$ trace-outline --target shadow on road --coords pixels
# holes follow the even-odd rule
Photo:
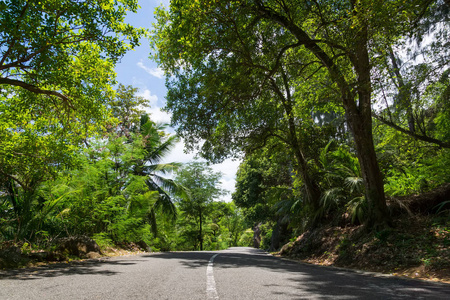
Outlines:
[[[147,255],[143,255],[142,257],[152,258],[171,259],[179,260],[184,267],[193,268],[202,268],[207,266],[210,258],[217,252],[200,251],[198,252],[166,252],[154,253]]]
[[[280,284],[266,283],[270,282],[270,278],[265,280],[261,279],[261,285],[267,287],[271,290],[274,299],[303,299],[307,298],[324,299],[450,299],[450,284],[437,283],[387,276],[350,271],[295,262],[274,257],[260,250],[249,248],[231,248],[230,250],[220,251],[214,262],[214,269],[253,268],[255,273],[259,269],[282,274],[287,279]],[[213,254],[219,252],[176,252],[174,253],[161,253],[148,255],[165,259],[178,259],[186,268],[204,268]],[[242,285],[250,284],[246,278],[242,278]]]
[[[111,276],[119,273],[114,271],[97,269],[101,266],[110,265],[129,265],[137,263],[131,260],[114,260],[96,259],[94,260],[80,261],[68,263],[59,263],[38,267],[24,269],[4,270],[0,271],[0,281],[3,279],[34,280],[46,277],[54,277],[76,275],[98,275]]]
[[[213,252],[178,252],[156,253],[141,255],[135,257],[92,260],[67,264],[56,264],[43,267],[19,270],[0,271],[0,279],[29,280],[51,277],[78,275],[92,275],[111,276],[119,274],[117,266],[128,266],[144,263],[150,266],[159,263],[163,260],[176,260],[181,267],[189,269],[205,269],[214,253],[219,253],[214,262],[214,273],[224,280],[226,274],[233,283],[228,289],[232,289],[230,295],[239,290],[248,293],[248,297],[240,295],[239,299],[258,299],[253,297],[264,290],[264,296],[257,298],[272,299],[406,299],[450,299],[450,285],[444,284],[359,273],[350,271],[293,262],[274,257],[260,250],[249,248],[232,248],[228,250]],[[219,286],[224,282],[218,281]],[[227,300],[231,298],[224,295]]]

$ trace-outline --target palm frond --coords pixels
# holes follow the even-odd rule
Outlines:
[[[167,123],[156,122],[158,123],[155,123],[157,131],[158,130],[159,131],[163,131],[168,127],[171,125]]]
[[[278,202],[273,206],[276,211],[276,214],[279,215],[286,215],[290,214],[292,206],[294,205],[294,203],[293,199],[287,199]]]
[[[363,180],[361,177],[357,177],[353,176],[355,177],[349,177],[345,178],[345,183],[346,187],[350,188],[350,192],[352,193],[356,191],[357,192],[361,192],[363,187]]]
[[[177,213],[175,205],[170,198],[166,195],[161,195],[155,203],[155,209],[161,209],[162,212],[166,215],[172,219],[174,219],[177,217]]]
[[[159,144],[155,149],[153,144],[148,144],[147,149],[146,149],[148,152],[145,158],[146,160],[152,164],[155,164],[160,162],[164,156],[168,155],[173,149],[176,145],[176,144],[179,140],[177,136],[170,136],[167,140],[160,144]]]
[[[327,212],[333,208],[337,206],[342,199],[342,189],[337,187],[326,190],[326,191],[323,192],[320,200],[322,208],[325,212]]]
[[[151,176],[147,181],[149,185],[149,182],[151,186],[151,190],[162,191],[166,194],[181,196],[185,194],[186,194],[186,189],[181,185],[176,182],[172,179],[165,178],[156,174],[151,174]]]
[[[354,223],[357,219],[361,225],[364,221],[366,216],[367,208],[367,202],[365,196],[360,196],[362,197],[356,197],[349,201],[347,205],[347,210],[351,217],[351,222]]]
[[[319,157],[319,161],[322,165],[324,168],[328,168],[329,166],[328,154],[329,148],[332,144],[334,141],[335,140],[330,140],[326,146],[324,147],[320,153]]]
[[[176,171],[182,167],[182,163],[172,162],[170,163],[158,164],[154,164],[142,167],[143,170],[147,173],[151,173],[158,172],[163,174],[167,174]]]

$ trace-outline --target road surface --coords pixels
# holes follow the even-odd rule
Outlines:
[[[250,248],[231,248],[227,250],[211,252],[186,252],[156,253],[63,264],[31,269],[6,271],[0,271],[0,299],[170,299],[450,299],[450,285],[366,274],[293,262],[273,257],[262,251]]]

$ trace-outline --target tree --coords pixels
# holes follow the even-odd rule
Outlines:
[[[156,218],[156,213],[158,210],[167,215],[172,219],[176,218],[177,212],[172,198],[176,196],[183,197],[187,197],[186,189],[171,178],[167,178],[164,176],[177,170],[181,167],[180,163],[174,162],[162,163],[163,158],[170,152],[178,141],[177,135],[169,135],[164,132],[166,125],[162,124],[157,124],[149,120],[148,114],[141,117],[141,124],[138,133],[143,138],[145,154],[142,159],[136,160],[133,169],[133,173],[139,176],[145,176],[147,185],[150,190],[158,192],[159,196],[149,213],[148,217],[152,225],[153,232],[156,236],[158,233]]]
[[[135,139],[142,139],[142,144],[144,155],[139,158],[135,157],[133,161],[132,171],[134,175],[146,177],[146,184],[150,190],[158,192],[159,196],[157,200],[149,211],[148,218],[151,223],[154,235],[158,234],[156,218],[156,213],[158,210],[174,219],[177,213],[173,202],[171,198],[175,195],[186,196],[185,189],[169,178],[165,178],[165,175],[178,169],[182,165],[176,162],[162,163],[162,159],[171,151],[179,139],[176,135],[170,135],[165,133],[166,124],[157,124],[151,120],[149,116],[142,109],[149,106],[147,99],[136,95],[139,89],[128,86],[119,85],[115,99],[110,104],[113,115],[118,121],[115,127],[110,127],[109,131],[113,132],[115,137],[126,137],[128,143],[133,143]]]
[[[295,188],[294,181],[296,177],[301,183],[301,177],[295,176],[295,172],[293,158],[280,151],[284,145],[274,145],[270,144],[264,148],[254,152],[246,157],[239,167],[236,178],[236,190],[233,194],[233,201],[242,211],[246,221],[253,229],[257,226],[267,232],[263,235],[262,240],[263,246],[272,251],[279,249],[281,241],[287,241],[290,237],[287,228],[297,226],[295,219],[303,215],[302,222],[310,225],[316,223],[314,216],[319,207],[312,207],[306,204],[309,202],[302,196],[300,191],[305,188],[303,184]],[[295,198],[297,210],[295,210],[290,207],[285,210],[281,208],[286,204],[294,202]],[[292,215],[293,210],[298,215]]]
[[[224,194],[224,191],[218,187],[219,181],[221,177],[220,173],[213,172],[213,170],[204,163],[198,162],[192,162],[184,166],[177,174],[175,181],[189,190],[189,197],[179,199],[180,210],[187,216],[195,220],[197,228],[197,235],[195,239],[198,243],[200,250],[203,250],[204,236],[204,224],[207,216],[211,211],[212,207],[211,204],[216,198]]]
[[[8,98],[13,98],[14,104],[29,112],[34,120],[39,118],[48,119],[50,123],[64,128],[69,137],[81,136],[86,137],[88,133],[102,125],[107,117],[105,104],[112,98],[112,86],[115,78],[114,65],[124,53],[139,44],[139,38],[145,33],[145,29],[137,29],[123,22],[127,11],[135,12],[137,8],[137,1],[118,1],[114,4],[107,0],[90,2],[58,1],[21,1],[1,1],[0,6],[0,25],[2,32],[0,39],[0,88],[7,93]],[[4,93],[1,100],[8,102]]]
[[[233,202],[227,204],[230,208],[230,214],[226,215],[222,220],[220,224],[226,227],[228,231],[229,235],[230,241],[228,245],[234,247],[238,246],[239,239],[247,227],[241,211]]]
[[[212,204],[212,211],[210,216],[211,220],[210,226],[213,233],[213,242],[217,245],[210,250],[219,249],[225,249],[231,246],[238,246],[238,241],[243,232],[247,228],[241,211],[233,202],[215,201]]]
[[[378,106],[383,108],[375,110],[373,115],[377,120],[390,127],[417,140],[444,148],[450,148],[450,138],[443,132],[447,131],[440,123],[444,115],[448,115],[448,101],[449,95],[448,78],[449,74],[448,67],[450,59],[446,37],[449,33],[449,15],[450,7],[442,1],[429,1],[427,6],[423,9],[423,13],[418,16],[408,38],[385,49],[385,60],[381,60],[376,66],[376,75],[374,79]]]
[[[311,133],[317,125],[314,120],[316,115],[322,111],[339,110],[332,95],[335,93],[329,83],[307,80],[312,73],[326,81],[326,73],[311,67],[308,59],[298,59],[300,55],[308,55],[299,49],[294,49],[295,45],[283,45],[291,40],[278,29],[265,21],[255,25],[252,31],[245,30],[245,20],[227,20],[226,12],[213,12],[210,17],[224,18],[224,29],[238,34],[218,37],[216,41],[206,41],[214,45],[215,49],[211,50],[205,46],[184,54],[188,63],[186,69],[180,69],[173,55],[180,45],[176,38],[180,26],[164,27],[165,16],[161,16],[161,23],[154,37],[155,45],[165,50],[157,54],[159,62],[177,76],[168,82],[167,108],[173,112],[172,123],[177,126],[177,131],[187,142],[189,148],[201,140],[205,140],[201,152],[204,157],[214,161],[220,160],[229,155],[236,155],[241,151],[249,153],[267,144],[273,139],[283,142],[296,159],[295,167],[305,186],[306,198],[313,207],[318,208],[320,197],[320,189],[308,164],[308,147],[313,148],[311,144]],[[317,90],[317,95],[312,95],[308,90],[313,85]],[[209,26],[206,19],[205,24],[196,24],[205,28]],[[197,57],[197,51],[207,51],[201,56]],[[172,20],[185,26],[184,20]],[[320,100],[314,103],[311,99]],[[184,27],[180,30],[190,30]]]
[[[116,131],[121,136],[129,136],[130,133],[138,131],[145,120],[141,122],[141,118],[145,113],[144,108],[149,107],[148,100],[141,96],[137,96],[138,89],[131,86],[130,85],[126,86],[119,84],[117,88],[114,100],[109,103],[113,116],[117,119],[118,123],[114,128],[109,128]]]
[[[144,29],[137,29],[123,22],[127,11],[137,12],[137,1],[124,1],[120,0],[113,3],[107,0],[90,2],[58,1],[20,1],[1,1],[0,6],[1,12],[0,25],[2,32],[0,39],[0,68],[2,72],[0,78],[0,85],[14,86],[34,94],[46,95],[49,101],[57,101],[52,97],[57,97],[66,107],[82,111],[82,107],[89,108],[97,108],[94,98],[99,96],[99,90],[95,80],[101,78],[94,73],[108,70],[128,50],[138,45],[140,36],[144,33]],[[110,75],[103,79],[107,81],[112,79]]]
[[[214,63],[217,70],[235,70],[237,74],[244,74],[250,78],[239,83],[251,87],[252,83],[263,88],[261,83],[255,83],[251,73],[243,73],[237,66],[254,64],[251,51],[255,51],[262,58],[266,58],[268,53],[273,60],[265,65],[269,69],[295,50],[299,62],[311,68],[310,75],[315,76],[322,68],[326,70],[326,78],[331,81],[339,96],[340,103],[345,111],[346,120],[352,135],[365,186],[365,193],[369,206],[368,226],[385,225],[389,220],[382,180],[373,143],[372,128],[372,91],[371,68],[378,50],[377,45],[386,45],[399,39],[405,32],[411,15],[415,15],[418,8],[426,7],[421,1],[341,1],[335,2],[287,1],[277,2],[254,0],[240,0],[231,2],[209,1],[173,1],[169,12],[159,11],[157,26],[153,36],[158,50],[156,57],[162,67],[182,83],[178,87],[176,82],[168,85],[169,97],[172,90],[176,93],[187,87],[189,91],[183,99],[189,103],[194,99],[199,99],[201,103],[214,93],[202,90],[196,79],[212,74],[204,72]],[[168,106],[173,112],[174,120],[189,125],[179,130],[186,134],[189,142],[202,135],[209,138],[202,148],[206,151],[213,148],[223,149],[225,141],[233,140],[233,136],[223,135],[220,141],[215,135],[224,128],[236,125],[244,134],[248,130],[237,122],[228,123],[221,115],[221,122],[217,122],[220,108],[229,103],[219,100],[226,90],[231,95],[240,84],[228,77],[222,77],[220,81],[210,82],[210,89],[217,87],[216,106],[199,106],[199,114],[169,102]],[[267,113],[243,107],[264,123],[268,118]],[[203,124],[194,121],[199,116],[210,121]],[[285,96],[290,92],[290,87],[283,90]],[[267,34],[266,28],[272,28],[272,34]],[[261,89],[250,89],[255,94]]]
[[[17,201],[17,190],[22,189],[27,199],[23,199],[23,207],[26,211],[38,185],[64,167],[70,167],[78,145],[87,138],[102,130],[109,118],[106,104],[113,98],[114,92],[112,87],[115,78],[114,65],[123,54],[137,45],[145,30],[133,27],[123,22],[127,11],[137,11],[137,1],[118,1],[114,4],[109,1],[27,1],[23,0],[13,1],[0,1],[0,181],[1,189]]]

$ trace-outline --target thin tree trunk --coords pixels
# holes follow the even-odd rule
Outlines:
[[[305,188],[309,201],[314,211],[318,210],[320,206],[320,202],[321,194],[320,190],[318,186],[310,176],[309,173],[307,162],[305,158],[301,149],[298,144],[293,145],[294,150],[294,154],[297,160],[298,170],[301,175]]]
[[[289,129],[291,142],[291,146],[294,150],[294,154],[296,158],[298,166],[298,171],[301,175],[304,184],[308,199],[311,204],[314,211],[318,210],[320,206],[320,200],[321,194],[318,185],[314,182],[310,176],[309,171],[308,165],[303,153],[302,149],[301,144],[298,140],[295,128],[294,120],[292,116],[292,112],[290,111],[288,112],[289,118]]]
[[[400,72],[400,69],[398,65],[397,60],[393,51],[392,48],[389,48],[389,55],[392,62],[393,67],[393,71],[397,80],[398,90],[399,106],[405,108],[406,106],[406,110],[408,122],[408,127],[411,132],[415,134],[415,122],[412,107],[411,98],[411,94],[408,88],[403,79],[403,77]]]
[[[275,82],[273,80],[272,85],[283,105],[285,113],[288,118],[288,129],[289,145],[292,149],[297,162],[297,172],[300,173],[304,185],[308,200],[312,207],[313,211],[317,211],[320,206],[320,202],[321,192],[319,187],[313,179],[311,178],[307,161],[305,158],[302,145],[297,136],[297,128],[293,114],[292,100],[291,96],[289,83],[286,74],[282,68],[281,68],[283,80],[285,86],[286,98],[283,94]]]
[[[202,228],[202,212],[200,209],[199,220],[199,237],[200,247],[200,251],[203,251],[203,245]]]

